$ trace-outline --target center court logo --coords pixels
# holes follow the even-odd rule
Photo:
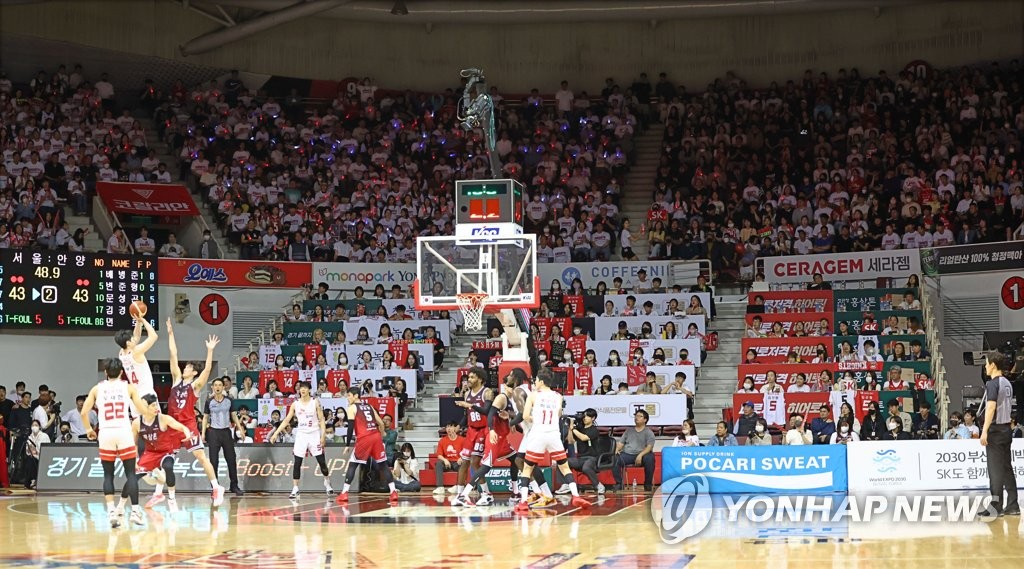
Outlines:
[[[711,519],[712,501],[709,490],[710,485],[708,479],[700,474],[691,474],[686,476],[665,481],[652,498],[652,517],[658,527],[659,534],[663,542],[670,545],[679,543],[702,532],[709,524]]]

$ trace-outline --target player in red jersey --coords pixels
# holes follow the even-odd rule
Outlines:
[[[485,440],[484,452],[473,478],[463,489],[459,495],[450,502],[454,506],[473,506],[470,496],[473,487],[479,488],[480,496],[475,505],[484,506],[493,504],[494,500],[488,490],[486,476],[497,460],[513,458],[517,452],[507,440],[517,415],[511,393],[516,387],[516,381],[526,376],[521,370],[515,369],[518,374],[510,373],[501,387],[501,391],[494,399],[490,406],[487,417],[487,425],[488,433]]]
[[[211,373],[214,351],[220,340],[211,334],[205,343],[207,350],[205,365],[194,362],[187,362],[183,368],[179,368],[176,343],[170,317],[166,321],[170,359],[170,370],[172,377],[172,385],[167,406],[168,414],[190,430],[191,438],[181,440],[181,446],[189,450],[202,466],[212,486],[212,499],[215,507],[221,505],[226,491],[219,483],[211,463],[206,455],[197,422],[195,409],[199,394],[205,386]],[[147,508],[163,501],[162,485],[157,485],[152,499],[147,504]]]
[[[134,472],[137,455],[137,448],[132,434],[131,421],[128,413],[130,404],[134,404],[137,410],[145,405],[134,386],[122,380],[123,366],[118,359],[108,359],[104,364],[106,379],[91,389],[80,411],[88,440],[98,440],[100,457],[104,475],[103,490],[112,528],[120,527],[123,510],[114,507],[114,475],[116,459],[121,460],[126,472]],[[142,513],[138,508],[138,486],[136,477],[129,476],[121,494],[131,499],[132,509],[130,516],[131,522],[139,525],[143,524]],[[98,410],[98,415],[100,431],[99,435],[93,430],[89,415],[95,406]]]
[[[366,464],[369,459],[373,460],[382,480],[387,481],[390,492],[389,501],[393,506],[398,504],[398,494],[392,473],[388,468],[382,437],[384,423],[375,409],[360,398],[360,388],[355,387],[348,389],[347,396],[349,406],[347,410],[348,422],[348,443],[352,444],[354,434],[355,446],[347,469],[344,486],[336,500],[337,504],[348,504],[348,492],[359,465]]]
[[[161,413],[159,402],[155,394],[146,394],[141,398],[146,405],[140,409],[141,416],[134,419],[132,426],[133,435],[136,439],[141,436],[145,446],[136,468],[137,478],[151,477],[168,487],[168,509],[172,514],[178,511],[175,496],[175,477],[174,472],[175,456],[183,439],[190,438],[192,434],[188,428],[169,416]],[[122,494],[122,505],[126,499]]]
[[[463,448],[460,454],[460,465],[456,489],[456,497],[452,499],[452,505],[459,505],[459,497],[467,481],[471,465],[474,471],[480,468],[480,462],[484,452],[485,442],[488,435],[487,419],[491,402],[494,398],[492,391],[485,387],[486,373],[483,368],[474,367],[467,374],[467,388],[464,394],[464,400],[456,404],[466,410],[465,422],[466,434]]]

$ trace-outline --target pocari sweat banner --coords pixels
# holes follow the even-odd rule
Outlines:
[[[812,492],[845,492],[848,488],[847,463],[847,450],[845,445],[811,445],[789,446],[774,445],[765,447],[757,446],[703,447],[669,447],[662,450],[662,481],[700,473],[710,481],[710,493],[755,493],[766,494]]]

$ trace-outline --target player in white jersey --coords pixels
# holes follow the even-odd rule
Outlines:
[[[97,440],[97,435],[90,424],[89,414],[96,407],[100,431],[98,438],[100,457],[104,475],[103,490],[112,528],[121,526],[121,514],[114,506],[114,480],[115,460],[120,459],[125,470],[129,475],[122,494],[131,499],[131,522],[139,525],[143,523],[142,511],[138,507],[138,485],[136,477],[131,475],[136,469],[137,451],[128,410],[130,404],[134,404],[138,410],[146,404],[140,399],[137,388],[121,380],[123,368],[118,359],[108,359],[105,364],[106,380],[98,384],[91,389],[81,410],[87,437],[91,440]]]
[[[298,421],[294,430],[295,440],[293,447],[293,488],[289,498],[298,500],[302,463],[307,453],[315,457],[324,477],[324,484],[328,497],[334,493],[330,481],[330,475],[324,454],[324,449],[326,442],[326,428],[324,415],[319,400],[310,396],[312,388],[309,382],[302,381],[298,383],[299,398],[292,403],[286,416],[269,439],[273,445],[284,426],[290,424],[293,417]]]
[[[158,336],[154,328],[143,318],[137,318],[134,330],[121,330],[116,333],[114,338],[115,342],[120,348],[119,357],[127,379],[130,383],[136,387],[140,395],[155,394],[153,375],[145,354],[158,341]],[[147,335],[145,341],[141,341],[141,332],[144,327]]]
[[[515,411],[516,415],[511,425],[518,425],[523,434],[517,454],[511,462],[510,472],[511,480],[510,488],[512,495],[512,499],[517,499],[519,492],[519,474],[525,466],[525,451],[523,444],[529,434],[530,424],[523,422],[523,412],[527,400],[531,392],[531,386],[526,380],[526,374],[518,368],[514,368],[506,379],[506,383],[511,382],[514,386],[510,402]],[[555,501],[549,485],[540,470],[536,468],[529,486],[532,492],[529,500],[531,504],[544,500],[544,505],[553,505]]]
[[[580,497],[574,476],[568,464],[567,454],[560,435],[560,422],[563,400],[561,394],[551,389],[554,377],[549,369],[541,369],[535,379],[535,389],[527,399],[523,413],[523,420],[531,426],[528,435],[524,437],[522,449],[526,452],[525,465],[519,481],[521,501],[514,509],[518,512],[528,512],[530,508],[528,501],[528,485],[535,466],[544,459],[545,454],[549,455],[551,460],[555,462],[573,496],[570,504],[579,508],[588,508],[593,504]]]

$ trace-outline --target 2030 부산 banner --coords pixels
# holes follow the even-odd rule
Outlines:
[[[96,185],[98,195],[109,209],[117,213],[136,215],[161,216],[196,216],[200,214],[187,188],[183,185],[138,183],[108,182],[100,181]]]
[[[989,490],[989,483],[986,451],[979,440],[962,440],[867,441],[848,445],[849,483],[851,492],[890,492],[952,490]],[[1024,487],[1024,439],[1012,439],[1012,463],[1016,476],[1018,488]]]
[[[81,443],[41,445],[38,484],[39,491],[103,491],[103,472],[96,444]],[[239,484],[248,492],[290,492],[292,485],[292,444],[267,445],[236,445]],[[179,451],[175,467],[176,491],[209,493],[209,482],[201,465],[187,451]],[[339,445],[328,445],[325,450],[332,486],[337,489],[342,487],[352,448]],[[316,461],[308,460],[303,463],[300,490],[304,492],[323,492],[322,476]],[[115,482],[119,489],[124,479],[123,467],[118,461]],[[227,479],[226,462],[220,462],[218,475],[222,481]]]
[[[919,252],[915,250],[893,250],[821,255],[788,256],[768,257],[764,259],[764,268],[765,280],[769,283],[809,283],[815,273],[820,273],[825,281],[840,280],[867,280],[880,277],[904,279],[913,274],[921,274],[921,261]]]

